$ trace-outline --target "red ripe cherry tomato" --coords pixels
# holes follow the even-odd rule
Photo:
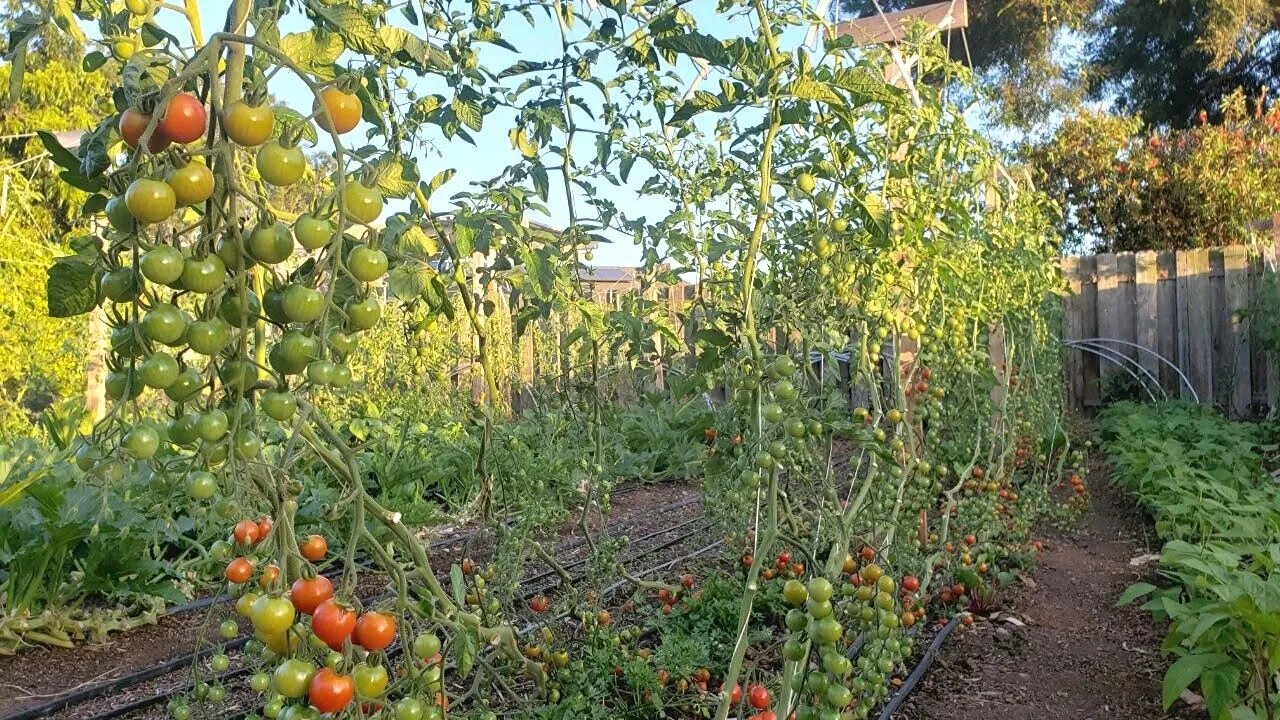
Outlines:
[[[258,523],[248,519],[238,522],[233,529],[233,537],[236,543],[240,545],[249,545],[256,544],[261,537],[261,531]]]
[[[537,595],[530,600],[528,605],[531,610],[536,613],[541,613],[546,612],[549,608],[549,601],[545,595]]]
[[[202,103],[191,93],[181,93],[171,99],[162,116],[157,129],[169,140],[183,144],[193,142],[201,138],[207,127],[207,113]]]
[[[322,535],[310,535],[301,546],[300,550],[303,557],[312,562],[317,562],[323,559],[327,552],[327,542]]]
[[[237,557],[228,564],[225,571],[225,576],[228,581],[235,584],[241,584],[248,581],[251,577],[253,572],[253,563],[246,558],[242,557]]]
[[[261,516],[256,522],[258,529],[258,537],[255,543],[266,539],[273,527],[273,520],[268,516]]]
[[[322,575],[311,578],[300,578],[294,582],[291,588],[290,598],[293,604],[298,611],[305,614],[311,614],[315,612],[319,605],[333,597],[333,587],[331,581]]]
[[[151,116],[131,107],[121,113],[118,124],[118,129],[124,141],[131,147],[136,148],[150,120]],[[153,153],[161,152],[170,145],[170,140],[156,127],[148,141],[148,149]]]
[[[308,688],[308,699],[313,708],[323,713],[336,713],[347,707],[350,703],[354,694],[354,682],[350,676],[341,675],[329,668],[323,668],[313,676]]]
[[[771,696],[767,689],[761,685],[752,685],[748,692],[748,702],[752,707],[760,710],[764,710],[768,708],[771,702]]]
[[[741,702],[742,696],[742,690],[740,685],[735,684],[731,692],[731,703],[736,705]]]
[[[354,629],[353,642],[372,652],[383,650],[391,644],[395,636],[395,621],[392,616],[377,612],[369,612],[359,617]]]
[[[341,651],[345,640],[350,637],[356,626],[357,620],[357,614],[353,611],[338,604],[331,598],[320,603],[315,610],[312,619],[312,628],[315,635],[323,641],[332,649]]]
[[[909,576],[904,576],[901,583],[902,589],[908,592],[916,592],[919,588],[920,584],[918,579],[916,577],[908,575]]]

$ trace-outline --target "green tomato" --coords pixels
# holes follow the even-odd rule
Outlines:
[[[227,670],[230,665],[230,658],[224,654],[217,654],[210,658],[210,668],[215,672],[221,673]]]
[[[206,383],[204,377],[195,369],[189,367],[179,373],[178,378],[165,389],[166,397],[175,402],[182,402],[190,399],[202,389]]]
[[[203,501],[211,499],[216,494],[218,487],[216,480],[211,473],[204,471],[195,471],[190,474],[187,481],[187,490],[190,496],[194,499]]]
[[[86,440],[82,440],[77,448],[75,455],[75,463],[80,470],[87,472],[93,469],[103,458],[100,448]]]
[[[130,368],[124,368],[109,373],[105,380],[105,395],[109,400],[117,401],[137,398],[141,393],[144,386],[136,371]]]
[[[293,249],[293,238],[287,226],[278,221],[273,223],[258,225],[250,234],[248,241],[248,251],[253,258],[265,264],[276,264],[282,262],[291,256]]]
[[[322,316],[325,308],[325,297],[318,291],[302,284],[292,284],[285,289],[282,298],[282,308],[286,317],[291,321],[302,323],[315,321]]]
[[[110,336],[110,342],[111,351],[122,358],[140,358],[145,351],[145,347],[139,336],[136,326],[132,324],[126,324],[113,329]]]
[[[181,279],[182,287],[192,292],[203,294],[208,294],[214,292],[222,287],[226,277],[226,264],[216,255],[210,255],[204,258],[189,258],[185,261]]]
[[[776,403],[770,403],[765,406],[762,411],[763,416],[766,421],[772,424],[780,423],[785,418],[785,413],[782,407]]]
[[[234,445],[236,457],[241,460],[248,461],[256,458],[260,455],[262,448],[262,442],[256,434],[249,430],[241,430],[236,433]]]
[[[272,390],[264,393],[261,400],[261,407],[266,414],[273,419],[282,422],[286,421],[293,417],[297,409],[297,399],[289,392]]]
[[[329,385],[333,380],[336,371],[336,367],[334,363],[324,360],[316,360],[309,363],[307,367],[307,377],[310,382],[316,385],[323,386]]]
[[[316,669],[312,664],[296,658],[290,658],[283,661],[273,672],[272,686],[277,693],[286,698],[301,698],[307,691],[307,687]]]
[[[790,579],[784,584],[783,593],[784,600],[793,607],[797,607],[805,603],[809,596],[809,592],[803,583],[795,579]]]
[[[807,655],[805,645],[797,639],[793,637],[788,639],[784,644],[783,649],[783,657],[787,660],[793,662],[797,662],[803,659]]]
[[[434,633],[428,632],[423,632],[416,636],[413,642],[413,652],[416,657],[422,660],[428,659],[440,652],[441,648],[441,641]]]
[[[824,577],[815,577],[808,583],[808,593],[811,598],[819,602],[824,602],[830,600],[834,592],[834,588],[828,579]]]
[[[271,688],[272,681],[271,676],[264,672],[259,672],[251,676],[249,683],[251,689],[259,693],[264,693]]]
[[[413,697],[403,697],[393,705],[393,714],[394,720],[424,720],[426,707],[422,701]]]
[[[220,624],[219,629],[219,634],[222,639],[229,640],[236,638],[239,633],[239,627],[235,620],[229,619]]]
[[[182,276],[185,260],[180,250],[174,247],[166,245],[158,245],[142,255],[140,262],[140,269],[143,276],[152,282],[163,285],[170,285],[178,281]]]
[[[368,297],[362,300],[353,300],[347,303],[345,310],[347,314],[347,326],[354,330],[366,330],[376,325],[381,315],[381,306],[375,298]]]
[[[355,351],[357,344],[357,340],[355,336],[350,334],[344,333],[336,329],[330,332],[328,336],[329,347],[331,348],[338,354],[344,357]]]
[[[302,247],[308,250],[315,250],[325,247],[331,243],[335,236],[335,230],[333,224],[330,220],[317,217],[308,213],[299,216],[295,222],[293,230],[295,238]]]
[[[246,359],[236,359],[225,362],[221,367],[219,375],[225,388],[234,390],[238,389],[242,393],[246,392],[256,384],[259,378],[259,369],[254,363]]]
[[[187,322],[181,310],[175,305],[168,303],[158,303],[149,310],[142,319],[141,325],[142,333],[150,340],[167,344],[175,343],[182,339],[187,329]]]
[[[160,441],[159,434],[149,426],[140,425],[131,429],[123,438],[121,444],[125,451],[133,458],[141,460],[153,457],[159,448]]]
[[[814,641],[821,645],[832,645],[839,641],[843,633],[843,628],[840,623],[831,616],[829,616],[815,620],[810,627],[810,634]]]
[[[131,302],[141,295],[142,283],[137,272],[130,268],[119,268],[104,273],[100,280],[100,286],[103,296],[117,303]]]
[[[383,199],[382,194],[378,189],[369,187],[358,181],[345,183],[341,195],[342,202],[348,216],[360,223],[367,224],[374,222],[381,214],[383,206]]]
[[[301,149],[296,146],[284,146],[278,141],[270,141],[260,147],[256,156],[256,167],[262,179],[269,184],[277,186],[287,186],[296,183],[303,177],[307,167],[307,161]]]
[[[296,616],[296,610],[290,601],[282,597],[274,597],[267,595],[263,595],[254,602],[250,619],[255,630],[262,635],[271,636],[281,635],[292,626]]]
[[[249,327],[261,312],[261,303],[257,295],[251,290],[246,289],[243,297],[231,291],[224,295],[219,305],[219,316],[234,328]]]
[[[389,677],[386,667],[381,665],[372,665],[362,662],[355,666],[352,673],[357,693],[361,698],[377,698],[382,696],[386,689],[389,681]]]
[[[806,194],[812,193],[816,187],[816,179],[811,173],[801,173],[797,178],[796,185],[799,190]]]
[[[786,627],[793,632],[798,632],[803,630],[807,627],[808,621],[808,617],[804,611],[797,607],[789,610],[785,616]]]
[[[156,389],[165,389],[174,383],[178,378],[181,370],[177,361],[172,355],[162,351],[154,353],[139,365],[139,374],[143,383],[149,387]]]
[[[270,351],[268,357],[269,364],[278,372],[287,375],[298,374],[306,370],[309,363],[316,359],[319,353],[319,342],[312,337],[298,330],[291,330],[284,333]]]
[[[229,420],[226,412],[220,409],[213,409],[203,414],[197,422],[197,431],[201,439],[207,442],[216,442],[225,436],[229,427]]]
[[[362,282],[373,282],[379,279],[386,273],[388,265],[387,255],[380,249],[371,248],[365,245],[361,245],[352,249],[347,258],[347,266],[353,277]]]
[[[107,201],[105,208],[105,214],[111,227],[120,232],[131,234],[136,231],[136,221],[128,209],[124,197],[120,196],[114,196]]]
[[[231,339],[231,326],[224,320],[219,317],[207,320],[202,320],[191,323],[187,330],[186,340],[192,351],[208,356],[214,356],[223,350]]]

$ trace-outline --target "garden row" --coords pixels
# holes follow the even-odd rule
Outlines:
[[[919,77],[886,83],[884,50],[852,54],[848,38],[827,37],[818,51],[782,44],[813,19],[800,4],[722,3],[742,35],[708,36],[681,0],[628,5],[406,3],[397,14],[360,2],[232,2],[223,31],[203,37],[198,6],[136,2],[62,10],[50,33],[96,22],[97,37],[130,39],[84,58],[119,87],[75,153],[42,136],[65,181],[83,193],[86,217],[49,273],[49,310],[63,317],[99,312],[109,325],[105,416],[86,433],[59,433],[62,451],[27,477],[66,475],[76,487],[187,487],[202,519],[171,545],[217,561],[188,575],[229,593],[206,674],[167,703],[177,720],[245,712],[285,720],[333,717],[465,718],[780,717],[814,720],[874,715],[911,663],[919,628],[989,607],[995,588],[1035,554],[1034,523],[1075,513],[1086,503],[1085,460],[1063,428],[1055,295],[1061,292],[1048,201],[1009,170],[947,97],[969,77],[925,30],[903,38]],[[701,510],[717,538],[696,555],[713,561],[688,576],[674,572],[696,549],[658,543],[673,556],[636,570],[630,539],[602,531],[621,481],[685,473],[702,477]],[[421,373],[382,342],[399,308],[419,349],[465,328],[442,368],[465,367],[475,389],[435,415],[407,378]],[[557,338],[545,392],[527,415],[512,419],[499,363],[510,328]],[[423,144],[472,142],[498,124],[511,145],[508,166],[460,188],[452,168],[420,169]],[[639,290],[606,307],[591,299],[583,260],[595,244],[629,237],[642,249]],[[442,562],[422,531],[440,518],[470,523],[493,545],[490,559]],[[680,273],[696,277],[695,297],[678,319],[651,291]],[[558,37],[557,51],[543,61],[521,55],[505,37]],[[527,597],[520,581],[533,565],[559,580],[553,597]],[[663,217],[628,216],[616,193],[639,193],[669,212]],[[525,220],[563,201],[564,231],[547,234]],[[685,91],[678,69],[705,65],[713,90]],[[848,378],[818,372],[812,357],[840,358]],[[567,525],[581,538],[571,549],[550,543]],[[367,402],[379,395],[384,420],[374,423]],[[362,593],[372,576],[387,592]]]
[[[1163,700],[1167,708],[1187,689],[1196,685],[1212,717],[1239,720],[1274,717],[1280,704],[1280,489],[1273,476],[1276,429],[1273,424],[1231,423],[1211,410],[1198,406],[1177,404],[1148,406],[1123,403],[1106,408],[1099,420],[1104,446],[1115,467],[1115,476],[1151,514],[1163,546],[1159,558],[1160,586],[1140,582],[1123,593],[1122,604],[1146,598],[1145,608],[1170,624],[1164,646],[1177,657],[1164,679]]]

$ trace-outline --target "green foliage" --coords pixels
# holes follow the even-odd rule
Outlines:
[[[1158,535],[1165,541],[1160,558],[1160,574],[1170,585],[1164,589],[1144,582],[1131,586],[1120,599],[1122,605],[1150,595],[1144,607],[1171,625],[1163,647],[1178,656],[1164,680],[1164,704],[1168,708],[1182,691],[1197,681],[1213,719],[1270,717],[1280,700],[1275,683],[1280,663],[1280,489],[1264,467],[1262,454],[1274,451],[1275,427],[1231,423],[1203,407],[1176,404],[1143,406],[1121,403],[1107,409],[1099,419],[1105,447],[1116,467],[1116,476],[1154,516]]]
[[[1192,129],[1142,133],[1140,120],[1087,111],[1065,120],[1053,137],[1026,151],[1040,186],[1064,208],[1059,227],[1074,248],[1100,252],[1213,247],[1250,242],[1258,236],[1251,223],[1270,216],[1280,201],[1280,111],[1250,111],[1244,95],[1237,93],[1225,100],[1221,124],[1201,123]]]

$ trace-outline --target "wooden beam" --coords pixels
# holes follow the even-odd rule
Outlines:
[[[904,36],[912,23],[922,21],[944,31],[951,31],[968,27],[967,0],[949,0],[905,10],[865,17],[836,24],[836,36],[851,36],[857,46],[877,44],[895,44]]]

